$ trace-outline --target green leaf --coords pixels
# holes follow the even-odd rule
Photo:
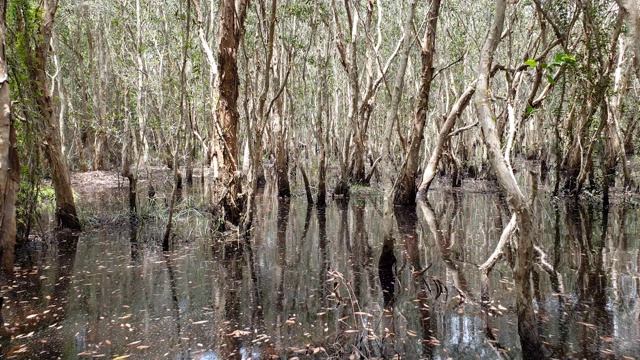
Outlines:
[[[552,75],[548,74],[546,74],[546,77],[549,83],[552,85],[556,82],[555,81]]]
[[[533,114],[539,111],[538,109],[534,109],[530,104],[529,106],[527,106],[525,113],[525,117],[528,117]]]
[[[568,55],[561,53],[560,53],[555,56],[554,63],[554,65],[558,65],[559,66],[561,65],[576,66],[577,62],[576,58],[573,56]]]
[[[533,59],[530,59],[526,61],[525,60],[524,64],[530,66],[528,67],[534,68],[538,66],[538,62]]]

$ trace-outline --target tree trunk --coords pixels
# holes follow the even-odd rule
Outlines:
[[[237,102],[239,91],[238,87],[239,81],[238,74],[237,57],[239,42],[243,32],[244,22],[248,0],[238,0],[236,10],[236,1],[228,0],[222,0],[220,4],[221,30],[218,59],[220,73],[219,96],[217,107],[217,115],[219,124],[218,133],[218,154],[223,155],[217,159],[220,173],[221,186],[226,187],[225,195],[221,200],[227,219],[234,224],[239,224],[242,207],[239,197],[242,191],[240,177],[236,176],[238,156],[238,132],[239,114],[237,108]]]
[[[397,205],[411,205],[415,206],[416,190],[415,182],[419,165],[419,153],[424,134],[424,130],[429,102],[429,95],[434,73],[433,62],[435,50],[435,45],[437,25],[441,0],[433,0],[429,11],[427,17],[428,24],[425,31],[421,52],[422,64],[421,84],[419,93],[418,104],[418,108],[414,120],[410,143],[405,155],[405,161],[402,167],[401,172],[394,186],[393,193],[393,203]]]
[[[279,96],[275,101],[275,110],[273,122],[273,137],[275,144],[275,162],[274,166],[276,174],[277,188],[278,197],[291,197],[289,178],[289,160],[287,144],[287,133],[284,108],[285,102],[283,96]],[[274,73],[273,80],[275,89],[278,89],[286,84],[280,84],[281,81],[285,82],[284,76],[280,70],[282,66],[282,59],[279,55],[273,63]],[[273,2],[274,6],[271,13],[275,13],[275,0]]]
[[[13,273],[14,252],[16,237],[16,212],[15,203],[20,180],[20,165],[16,148],[17,138],[11,115],[11,105],[7,69],[7,61],[4,46],[0,46],[0,53],[0,200],[0,251],[2,258],[2,266],[7,273]],[[0,44],[5,45],[6,17],[6,0],[0,0]]]
[[[42,23],[39,30],[40,40],[36,48],[35,61],[30,67],[31,76],[35,79],[34,86],[34,93],[38,94],[37,101],[38,113],[42,122],[42,140],[41,144],[50,167],[56,202],[56,216],[58,226],[75,230],[80,230],[81,226],[76,209],[72,191],[69,171],[62,152],[61,138],[58,120],[55,115],[53,100],[48,85],[46,67],[55,14],[57,9],[57,0],[45,0],[44,5]]]
[[[634,56],[634,61],[633,61],[636,73],[637,78],[640,78],[640,20],[639,7],[637,0],[626,0],[626,9],[628,13],[628,17],[630,25],[631,31],[631,40],[630,42]]]
[[[404,31],[403,35],[404,39],[403,51],[400,59],[396,76],[394,80],[390,107],[387,113],[385,121],[385,129],[381,154],[382,158],[382,162],[384,171],[382,172],[383,186],[390,189],[392,186],[391,172],[392,166],[392,155],[390,152],[392,135],[394,127],[398,119],[399,108],[404,89],[404,80],[407,66],[413,44],[409,34],[414,20],[417,1],[415,0],[411,2],[404,26]]]
[[[315,113],[313,117],[314,132],[313,133],[317,145],[318,159],[318,191],[316,197],[316,202],[319,207],[326,206],[326,148],[328,141],[328,128],[323,130],[323,114],[325,110],[325,105],[328,97],[325,78],[328,76],[328,65],[330,49],[330,42],[328,39],[325,44],[325,48],[323,53],[318,62],[317,75],[317,90],[315,98]],[[316,11],[318,11],[316,6]]]
[[[538,332],[533,303],[530,275],[533,269],[535,229],[533,222],[533,212],[527,200],[521,191],[510,168],[505,160],[500,147],[500,141],[497,135],[491,104],[490,81],[492,62],[502,33],[507,5],[506,0],[495,0],[496,8],[489,35],[485,42],[481,52],[478,83],[475,95],[475,104],[484,136],[484,141],[488,150],[489,160],[499,184],[507,198],[512,212],[516,213],[519,230],[519,240],[516,261],[514,271],[516,306],[518,318],[518,331],[524,358],[546,358]]]
[[[439,162],[443,152],[446,141],[449,139],[451,130],[457,119],[469,103],[475,91],[476,85],[475,80],[465,91],[452,107],[437,137],[436,144],[424,173],[418,191],[418,196],[425,196],[436,174]]]

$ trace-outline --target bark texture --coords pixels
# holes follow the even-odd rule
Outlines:
[[[418,101],[418,107],[413,124],[411,139],[405,156],[405,160],[399,176],[393,190],[393,203],[399,205],[415,205],[416,191],[416,186],[415,182],[419,165],[419,154],[424,134],[424,130],[429,102],[429,96],[434,73],[433,63],[435,50],[435,45],[437,25],[440,8],[440,0],[433,0],[430,9],[427,14],[428,25],[425,31],[421,54],[422,62],[422,68],[421,83]]]
[[[237,1],[229,0],[220,1],[221,31],[218,59],[220,73],[219,96],[217,107],[217,114],[219,125],[218,130],[218,165],[220,169],[220,185],[229,188],[221,200],[227,219],[234,224],[239,224],[242,208],[239,197],[242,191],[240,178],[237,174],[238,168],[238,131],[239,115],[237,107],[237,101],[239,93],[239,83],[237,59],[238,47],[243,31],[248,1],[244,0]]]
[[[17,151],[15,147],[17,141],[16,132],[11,115],[11,105],[7,69],[7,62],[5,50],[6,10],[6,1],[0,0],[0,7],[0,251],[4,269],[10,274],[13,270],[15,241],[16,237],[16,211],[15,204],[20,178],[20,167]]]
[[[43,0],[42,22],[39,30],[40,42],[37,43],[35,57],[30,57],[35,62],[29,65],[31,75],[34,80],[34,94],[38,94],[37,99],[38,114],[41,121],[41,142],[46,160],[49,164],[55,194],[57,223],[59,227],[77,230],[82,229],[78,218],[72,191],[69,171],[62,150],[61,136],[58,119],[55,115],[53,100],[48,84],[46,68],[55,16],[57,8],[57,0]]]

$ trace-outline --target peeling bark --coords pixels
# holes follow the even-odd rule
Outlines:
[[[237,60],[237,56],[240,39],[243,33],[244,23],[248,1],[244,0],[238,1],[224,0],[220,2],[221,26],[221,35],[219,45],[218,61],[220,73],[219,96],[217,107],[217,118],[218,154],[217,160],[220,171],[220,182],[218,186],[226,187],[228,191],[224,192],[220,200],[225,212],[225,217],[235,225],[239,224],[242,210],[240,195],[242,191],[241,180],[237,174],[238,168],[237,164],[238,158],[238,131],[239,115],[237,107],[237,102],[239,91],[239,82]]]
[[[20,166],[16,147],[17,137],[11,114],[11,105],[7,69],[7,61],[5,51],[6,11],[6,2],[2,0],[0,4],[0,253],[2,257],[2,266],[7,273],[13,273],[15,241],[16,243],[16,196],[18,191],[20,179]]]
[[[415,206],[415,200],[417,192],[416,183],[417,171],[420,164],[419,159],[419,154],[424,135],[424,130],[429,102],[430,91],[434,73],[433,63],[434,59],[437,24],[440,10],[440,0],[433,0],[429,11],[427,17],[428,24],[425,31],[421,52],[422,64],[421,84],[419,93],[418,104],[418,108],[414,118],[411,137],[408,148],[405,154],[405,161],[400,172],[399,177],[394,185],[393,194],[393,203],[399,205],[411,205]]]

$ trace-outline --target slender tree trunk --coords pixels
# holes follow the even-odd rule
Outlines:
[[[424,134],[424,130],[429,102],[430,89],[434,73],[433,63],[435,48],[436,33],[441,0],[433,0],[430,9],[427,14],[427,20],[428,24],[425,31],[421,52],[422,64],[421,84],[419,93],[418,104],[418,108],[414,120],[410,143],[405,155],[405,160],[398,178],[394,186],[393,193],[393,203],[397,205],[411,205],[415,206],[416,190],[415,184],[419,165],[419,154]]]
[[[520,231],[516,261],[514,271],[516,306],[518,318],[518,331],[524,359],[546,358],[538,332],[536,319],[534,310],[530,275],[533,269],[535,229],[533,222],[533,212],[527,200],[521,191],[510,168],[501,152],[500,141],[497,135],[491,103],[490,80],[493,59],[502,33],[507,5],[506,0],[496,0],[493,22],[488,36],[481,51],[478,83],[475,95],[475,104],[484,136],[484,141],[488,151],[489,159],[493,171],[500,185],[508,200],[510,207],[517,217],[517,221]]]
[[[97,68],[94,73],[96,84],[95,102],[97,106],[93,111],[96,112],[95,116],[98,122],[95,134],[95,150],[94,155],[93,170],[105,170],[104,157],[104,152],[106,145],[106,141],[105,122],[107,118],[107,93],[108,91],[106,85],[108,81],[106,77],[106,66],[105,61],[106,55],[105,50],[103,45],[97,53]],[[104,36],[99,30],[96,35],[101,44],[104,44],[103,36]]]
[[[393,88],[391,96],[391,104],[385,120],[385,130],[381,154],[383,167],[384,170],[382,175],[383,181],[383,186],[389,189],[392,187],[391,171],[392,157],[390,152],[393,130],[398,118],[399,107],[401,102],[404,88],[404,80],[407,66],[413,44],[410,33],[412,28],[415,15],[415,10],[418,2],[415,0],[410,3],[409,13],[407,15],[404,26],[404,42],[402,55],[399,61],[398,70],[393,84]]]
[[[147,126],[146,119],[144,115],[143,106],[144,76],[145,72],[143,56],[142,41],[142,12],[140,0],[136,0],[136,52],[137,74],[136,112],[138,123],[139,136],[142,148],[142,158],[138,160],[137,167],[141,165],[146,168],[148,164],[149,144],[147,137]],[[133,175],[137,177],[138,169],[136,169],[136,174]]]
[[[39,30],[40,41],[36,46],[35,62],[30,67],[31,76],[35,79],[35,93],[39,94],[37,98],[38,112],[42,122],[42,144],[45,156],[49,164],[55,193],[56,205],[56,215],[58,226],[76,230],[82,229],[78,218],[72,191],[69,171],[62,152],[62,148],[59,122],[55,114],[52,96],[48,85],[46,69],[53,26],[57,5],[57,0],[44,0],[43,5],[42,23]]]
[[[443,153],[445,144],[450,137],[450,133],[457,119],[469,103],[475,91],[476,85],[475,80],[465,91],[456,102],[451,109],[437,137],[436,144],[426,168],[425,168],[420,186],[419,185],[418,196],[425,196],[436,174],[438,165]]]
[[[0,0],[0,251],[2,258],[2,266],[7,273],[13,273],[15,241],[16,243],[16,210],[15,205],[20,179],[20,165],[16,148],[17,140],[16,132],[11,115],[11,106],[7,67],[7,62],[5,50],[6,12],[6,0]]]
[[[130,215],[136,214],[137,208],[137,178],[132,170],[133,161],[136,146],[135,144],[136,140],[135,133],[132,123],[132,118],[128,100],[129,96],[127,91],[124,96],[124,107],[125,115],[122,133],[123,133],[123,143],[121,161],[121,175],[127,178],[129,183],[129,190],[128,194]]]
[[[287,133],[284,108],[285,102],[283,96],[279,96],[275,101],[275,110],[273,122],[273,136],[275,144],[275,162],[274,167],[276,172],[277,192],[279,197],[291,197],[289,177],[289,158],[287,144]],[[275,74],[273,78],[274,86],[277,89],[286,85],[279,82],[286,81],[283,71],[280,71],[283,67],[281,55],[273,63]],[[275,24],[275,0],[272,1],[273,7],[272,6],[273,21]]]

